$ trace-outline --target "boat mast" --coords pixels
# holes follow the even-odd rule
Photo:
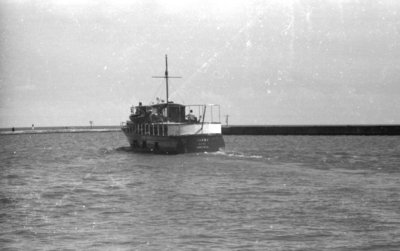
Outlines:
[[[168,73],[168,58],[166,54],[165,56],[165,65],[166,63],[165,75],[163,76],[153,76],[153,78],[165,78],[166,82],[166,99],[167,105],[168,107],[169,99],[169,90],[168,79],[171,78],[182,78],[178,76],[169,76]]]
[[[168,105],[169,102],[169,93],[168,78],[168,64],[167,55],[165,55],[165,60],[166,68],[165,72],[166,88],[166,101]]]

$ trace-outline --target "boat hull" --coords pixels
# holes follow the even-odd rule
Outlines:
[[[191,135],[169,136],[165,136],[143,135],[134,133],[127,130],[122,130],[128,139],[130,145],[133,151],[138,152],[149,152],[165,154],[193,153],[196,152],[215,152],[220,150],[225,147],[225,143],[221,134],[201,134]]]

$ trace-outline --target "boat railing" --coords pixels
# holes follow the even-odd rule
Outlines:
[[[203,124],[199,123],[195,124],[179,123],[142,123],[123,127],[123,131],[129,133],[146,136],[172,136],[183,135],[202,134],[217,133],[215,134],[221,133],[221,124],[211,123],[208,122]]]
[[[187,114],[187,119],[190,118],[190,114],[193,114],[195,118],[195,122],[198,123],[220,123],[220,105],[216,104],[193,104],[191,105],[186,105],[185,108],[185,114]]]
[[[163,136],[168,136],[168,124],[166,123],[156,123],[158,124],[152,123],[139,123],[141,124],[136,124],[132,126],[128,126],[123,130],[125,130],[129,133],[133,133],[141,135]]]

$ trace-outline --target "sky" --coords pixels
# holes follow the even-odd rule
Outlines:
[[[221,108],[221,122],[225,125],[225,115],[229,115],[229,124],[293,125],[400,124],[400,1],[394,0],[264,0],[133,0],[129,1],[49,0],[0,0],[0,127],[61,126],[86,126],[91,120],[96,125],[118,125],[129,118],[130,106],[140,103],[148,104],[158,97],[165,99],[165,85],[162,79],[155,79],[151,76],[164,75],[165,65],[164,56],[168,54],[169,74],[183,77],[170,80],[170,101],[187,104],[219,104]]]

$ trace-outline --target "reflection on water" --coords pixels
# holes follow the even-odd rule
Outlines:
[[[1,136],[0,217],[1,224],[0,245],[6,248],[29,249],[156,250],[220,249],[237,250],[360,250],[364,249],[381,250],[395,250],[400,244],[399,170],[397,166],[400,159],[400,137],[381,137],[233,136],[225,137],[226,147],[224,152],[169,155],[138,154],[131,151],[121,132],[105,133],[57,134]]]

